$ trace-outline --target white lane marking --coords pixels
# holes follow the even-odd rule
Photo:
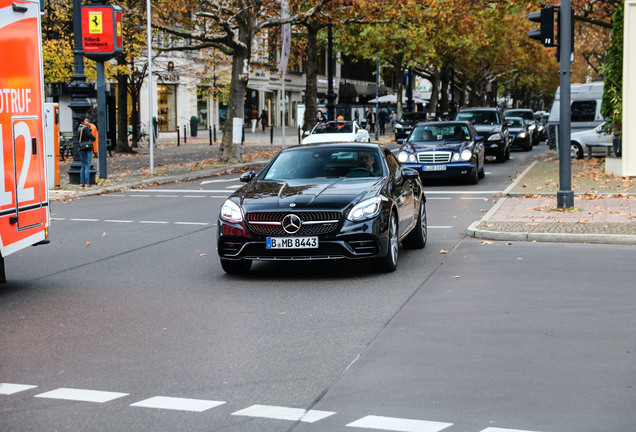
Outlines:
[[[229,192],[226,190],[213,190],[197,189],[191,190],[185,189],[181,190],[177,189],[159,189],[151,191],[154,193],[181,193],[179,194],[186,193],[224,193]],[[131,190],[127,193],[132,193],[136,196],[142,196],[137,193],[136,190]],[[148,191],[143,191],[146,192]]]
[[[219,179],[202,181],[200,184],[203,185],[213,183],[230,182],[239,181],[239,179],[237,178],[228,178],[224,179]]]
[[[300,421],[308,423],[312,423],[318,421],[335,414],[335,412],[312,410],[307,411],[303,409],[263,405],[254,405],[245,409],[232,413],[232,415],[265,418],[294,421]]]
[[[227,186],[226,189],[238,189],[243,186],[241,185],[230,185],[232,186]]]
[[[130,406],[163,409],[184,411],[197,412],[202,412],[227,403],[223,401],[218,401],[194,399],[157,396],[149,399],[143,400],[130,405]]]
[[[499,194],[504,191],[489,191],[485,190],[467,191],[435,191],[425,190],[425,196],[433,194],[436,195],[464,195],[487,194]]]
[[[71,221],[89,222],[95,222],[99,221],[99,219],[95,219],[81,218],[72,218]]]
[[[450,229],[454,227],[455,226],[427,226],[427,228],[432,229]]]
[[[144,224],[168,224],[171,222],[165,221],[139,221],[139,223]]]
[[[67,388],[60,388],[55,390],[37,395],[34,397],[43,398],[67,400],[101,403],[108,402],[115,399],[129,395],[127,393],[123,393],[91,390]]]
[[[178,198],[182,196],[178,195],[154,195],[154,197],[159,198]]]
[[[437,432],[454,425],[451,423],[446,423],[407,419],[376,416],[367,416],[345,426],[352,427],[401,432]]]
[[[204,198],[207,196],[201,195],[184,195],[183,198]]]
[[[449,197],[431,197],[427,198],[427,200],[450,200],[453,198]]]
[[[67,218],[63,218],[53,217],[50,219],[53,221],[62,221],[67,220]]]
[[[104,222],[113,223],[132,223],[135,221],[131,220],[116,220],[106,219],[108,220],[104,220]]]
[[[481,431],[482,432],[534,432],[532,431],[522,430],[514,429],[496,428],[490,427]]]
[[[489,197],[461,197],[458,199],[463,200],[488,200],[491,198]]]
[[[151,195],[147,194],[135,194],[135,197],[151,197]],[[129,196],[127,195],[120,195],[123,196]]]
[[[0,395],[10,395],[38,387],[35,385],[13,384],[9,383],[0,383]]]
[[[210,224],[208,223],[190,222],[189,222],[174,222],[175,225],[189,225],[206,226]]]

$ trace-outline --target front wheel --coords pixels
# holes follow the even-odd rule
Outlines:
[[[397,267],[399,246],[398,235],[398,229],[395,215],[391,210],[389,218],[388,247],[386,256],[377,259],[377,269],[382,272],[387,272],[387,273],[395,271]]]
[[[425,247],[427,240],[427,217],[426,212],[425,201],[422,199],[420,204],[420,208],[417,220],[417,224],[414,228],[402,242],[405,248],[416,249],[421,249]]]
[[[573,141],[570,148],[571,158],[576,159],[582,159],[584,156],[584,154],[582,146],[578,143]]]
[[[222,268],[226,273],[231,274],[243,274],[249,272],[252,264],[252,260],[229,260],[221,258],[220,260]]]

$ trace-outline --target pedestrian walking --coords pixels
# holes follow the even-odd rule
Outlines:
[[[251,129],[252,133],[255,133],[259,117],[258,111],[256,109],[253,105],[249,113],[249,118],[251,122]]]
[[[397,122],[397,115],[395,111],[392,111],[389,117],[391,126],[393,133],[395,130],[395,125]]]
[[[387,121],[388,117],[387,111],[386,113],[383,108],[380,108],[380,112],[378,114],[378,120],[379,134],[384,136],[385,132],[385,125]]]
[[[367,123],[369,130],[370,133],[374,133],[375,131],[376,115],[372,108],[369,108],[367,113],[366,116]]]
[[[266,110],[264,109],[263,109],[259,118],[262,125],[262,129],[263,133],[265,133],[268,125],[268,114]]]
[[[90,186],[90,169],[92,160],[93,150],[94,149],[93,144],[96,138],[91,132],[90,123],[88,117],[83,117],[77,124],[76,128],[78,136],[79,147],[78,150],[79,152],[81,165],[80,170],[80,187],[86,187]]]

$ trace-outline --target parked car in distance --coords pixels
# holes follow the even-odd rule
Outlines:
[[[529,126],[526,122],[524,118],[518,117],[506,117],[506,121],[508,122],[510,143],[511,143],[511,148],[519,148],[525,151],[531,151],[533,146],[531,139],[531,134],[529,130]]]
[[[462,108],[456,115],[455,120],[460,121],[468,121],[474,126],[479,136],[483,136],[486,156],[495,156],[498,163],[502,163],[510,158],[510,146],[508,126],[502,111],[497,108]]]
[[[530,136],[531,145],[538,145],[540,142],[538,131],[538,124],[535,119],[534,111],[530,109],[511,109],[503,111],[506,118],[511,117],[521,117],[526,121],[528,129]]]
[[[395,138],[397,143],[400,144],[408,137],[416,124],[427,120],[427,114],[424,110],[420,112],[403,113],[402,117],[396,122],[395,127]]]
[[[240,180],[248,183],[235,192],[225,201],[219,214],[217,244],[222,268],[228,273],[247,273],[254,260],[287,261],[349,259],[372,260],[376,270],[391,272],[397,268],[399,243],[408,248],[423,248],[427,240],[427,221],[424,191],[417,171],[402,166],[388,148],[372,143],[335,143],[289,147],[276,155],[258,175],[252,170],[242,175]]]
[[[319,123],[315,125],[311,132],[305,132],[304,137],[301,142],[303,144],[311,144],[335,142],[370,142],[370,136],[368,131],[364,129],[355,121],[342,121],[331,121]]]
[[[605,122],[593,129],[571,133],[571,157],[579,159],[583,158],[585,154],[586,146],[595,146],[588,149],[593,151],[593,154],[597,154],[606,155],[607,149],[613,146],[613,132],[612,123],[608,122]]]
[[[398,152],[398,159],[403,166],[416,169],[422,179],[429,178],[464,177],[472,184],[478,183],[478,179],[485,177],[485,158],[484,139],[477,132],[471,123],[463,121],[452,121],[450,122],[431,122],[418,124]]]

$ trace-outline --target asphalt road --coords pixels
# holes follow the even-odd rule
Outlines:
[[[234,278],[223,273],[215,249],[215,221],[224,198],[241,184],[232,176],[93,197],[53,205],[52,244],[19,252],[5,259],[10,283],[0,290],[0,401],[0,431],[336,431],[362,429],[409,431],[474,431],[503,432],[504,428],[531,431],[628,430],[617,426],[635,425],[633,380],[634,322],[630,280],[634,249],[583,245],[486,244],[464,237],[463,230],[493,205],[493,193],[501,192],[539,149],[529,153],[513,153],[513,160],[504,164],[488,163],[486,177],[478,186],[427,184],[430,241],[424,251],[401,250],[399,268],[394,274],[375,274],[366,263],[256,263],[248,275]],[[602,274],[591,270],[600,263]]]

